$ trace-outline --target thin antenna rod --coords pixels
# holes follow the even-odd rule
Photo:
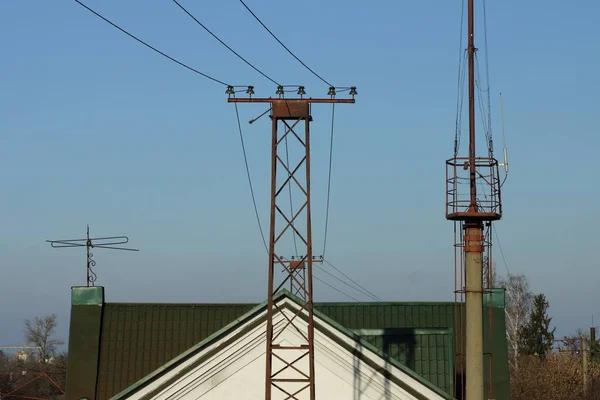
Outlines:
[[[87,237],[86,244],[86,284],[89,288],[91,282],[93,287],[95,285],[94,283],[97,277],[92,268],[96,265],[95,261],[92,258],[93,254],[89,251],[92,245],[89,234],[89,223],[86,226],[86,239]]]
[[[98,248],[116,250],[135,251],[139,251],[139,249],[120,247],[114,247],[117,245],[121,245],[129,242],[129,238],[126,236],[117,236],[90,238],[89,225],[86,225],[86,238],[82,239],[58,240],[45,240],[54,248],[81,247],[86,247],[86,287],[95,286],[95,283],[97,276],[93,269],[97,262],[93,258],[92,248]]]
[[[475,123],[475,85],[474,62],[476,51],[474,41],[474,0],[469,0],[468,3],[468,85],[469,107],[469,152],[470,186],[470,211],[477,211],[476,168]]]
[[[505,130],[504,117],[504,113],[503,100],[502,93],[500,93],[501,116],[502,127],[503,145],[503,153],[504,161],[502,165],[504,166],[505,172],[507,175],[509,171],[508,163],[508,159],[506,143]]]

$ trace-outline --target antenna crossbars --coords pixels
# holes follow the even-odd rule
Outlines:
[[[92,248],[131,251],[139,251],[139,249],[120,247],[117,246],[127,244],[130,239],[126,236],[90,237],[89,228],[88,224],[86,232],[86,238],[78,239],[56,240],[46,240],[54,248],[61,248],[86,247],[86,287],[95,286],[95,281],[97,280],[97,276],[93,269],[97,263],[93,258]]]

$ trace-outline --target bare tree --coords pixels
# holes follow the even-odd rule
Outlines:
[[[544,360],[536,356],[522,356],[519,371],[513,371],[510,384],[512,400],[594,400],[600,399],[600,365],[590,363],[587,376],[588,380],[587,394],[584,389],[581,358],[565,353],[552,353]]]
[[[25,326],[24,331],[26,343],[31,345],[38,346],[41,362],[48,362],[49,359],[55,355],[59,347],[65,343],[61,339],[52,338],[57,325],[57,318],[56,313],[41,317],[36,317],[32,320],[26,320],[24,324]]]
[[[580,355],[581,349],[581,339],[584,335],[589,342],[589,333],[579,327],[574,333],[561,339],[555,340],[560,343],[559,345],[559,351],[567,352],[574,356],[575,355]]]
[[[496,269],[496,263],[494,262],[493,261],[492,266],[490,280],[491,280],[490,285],[490,287],[496,287],[496,286],[498,283],[498,275]]]
[[[505,299],[506,303],[505,311],[506,321],[507,340],[509,348],[509,358],[511,366],[514,370],[518,369],[519,349],[519,344],[521,336],[521,330],[526,321],[532,307],[533,301],[533,295],[530,291],[528,282],[525,275],[516,275],[508,274],[507,278],[500,278],[497,285],[505,289],[506,297]]]
[[[581,349],[582,337],[586,338],[589,345],[589,349],[592,354],[590,358],[592,361],[600,363],[600,354],[597,354],[600,346],[600,340],[596,339],[595,343],[591,341],[590,332],[588,329],[584,329],[578,328],[574,333],[568,336],[564,336],[563,339],[554,340],[560,343],[559,347],[559,351],[570,353],[572,355],[581,355]],[[600,327],[596,326],[596,331],[600,331]]]
[[[493,288],[496,287],[498,280],[496,269],[496,263],[494,262],[490,263],[488,257],[485,257],[483,262],[484,268],[484,283],[485,287],[489,287]]]

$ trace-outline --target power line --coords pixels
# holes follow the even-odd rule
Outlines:
[[[487,24],[486,4],[486,0],[483,0],[483,9],[484,31],[485,60],[487,93],[488,119],[489,136],[488,137],[488,147],[489,155],[493,157],[493,145],[492,132],[491,109],[490,86],[489,63],[489,49],[488,45]]]
[[[331,288],[342,294],[351,299],[357,302],[361,302],[359,300],[352,296],[346,293],[330,284],[317,277],[317,276],[313,274],[313,278]]]
[[[358,288],[344,281],[338,277],[328,271],[316,263],[312,265],[315,265],[324,272],[340,282],[347,286],[376,301],[382,301],[382,300],[369,294],[369,293]]]
[[[184,7],[176,0],[172,1],[178,6],[199,25],[218,41],[225,47],[235,55],[260,74],[264,77],[269,80],[273,83],[279,86],[280,84],[264,73],[247,60],[242,56],[235,51],[222,40],[217,36],[203,24],[193,15]]]
[[[329,212],[330,206],[330,199],[331,179],[332,167],[333,145],[334,132],[335,110],[335,102],[332,106],[332,118],[331,122],[330,145],[329,159],[328,176],[327,195],[326,206],[325,229],[324,236],[323,253],[323,257],[325,257],[328,229]]]
[[[382,299],[375,295],[363,286],[358,283],[351,278],[339,269],[332,264],[332,263],[325,259],[323,261],[334,269],[347,279],[362,289],[366,292],[372,297],[378,299],[379,301],[383,301]]]
[[[455,130],[454,151],[454,157],[457,157],[458,152],[460,145],[460,139],[462,120],[462,108],[464,96],[464,61],[465,57],[463,55],[464,52],[463,47],[463,32],[465,1],[462,0],[461,9],[461,17],[459,41],[458,73],[457,82],[457,97]]]
[[[149,48],[159,54],[166,58],[191,71],[206,78],[225,86],[229,85],[222,81],[203,73],[196,69],[170,56],[147,43],[114,23],[103,16],[78,0],[75,0],[77,3],[101,19],[135,40]]]
[[[261,236],[265,249],[269,253],[261,223],[258,211],[249,168],[245,146],[244,142],[243,137],[240,118],[237,103],[234,103],[239,133],[243,154],[246,171],[252,199],[253,205]]]
[[[477,97],[479,108],[481,116],[481,123],[484,131],[488,149],[488,156],[493,158],[493,142],[492,138],[491,115],[491,107],[489,101],[489,95],[490,89],[488,84],[487,89],[481,89],[481,78],[479,62],[479,57],[475,53],[475,74],[477,93]],[[488,98],[488,110],[486,114],[484,106],[483,92],[487,92]],[[483,118],[487,116],[487,120]]]
[[[510,276],[511,274],[507,264],[505,256],[500,242],[499,236],[497,233],[496,226],[492,223],[491,223],[495,238],[499,248],[507,274]],[[481,184],[481,180],[479,183],[483,193],[486,200],[488,199],[487,193],[486,193],[482,183]]]
[[[494,234],[496,238],[496,243],[497,241],[498,245],[504,264],[506,270],[508,275],[510,276],[511,274],[507,264],[506,260],[500,241],[495,225],[493,225]]]
[[[332,85],[313,70],[295,55],[276,35],[261,21],[258,17],[246,4],[243,0],[239,0],[247,10],[263,27],[282,47],[300,63],[315,76],[323,82],[331,87]]]
[[[457,83],[457,97],[456,114],[455,127],[454,150],[454,157],[457,157],[459,152],[461,143],[462,123],[462,119],[464,99],[466,72],[467,69],[465,68],[467,57],[467,52],[465,49],[463,57],[459,61],[459,73]]]

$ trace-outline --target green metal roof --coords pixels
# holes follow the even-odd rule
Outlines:
[[[100,339],[100,352],[96,390],[96,400],[107,400],[196,345],[253,309],[257,304],[168,304],[106,303],[103,308]],[[417,303],[386,302],[382,303],[315,303],[315,309],[341,326],[355,333],[387,357],[406,366],[434,384],[446,393],[452,394],[454,385],[454,314],[455,306],[453,302]],[[507,347],[505,335],[504,311],[495,300],[492,312],[493,328],[493,364],[494,398],[498,400],[509,400]],[[489,349],[489,335],[487,327],[485,349]],[[483,322],[488,325],[489,317],[486,311]]]
[[[180,355],[154,371],[129,387],[114,396],[113,399],[118,399],[126,397],[140,388],[147,383],[152,381],[170,369],[196,352],[200,351],[211,343],[246,321],[263,311],[267,303],[265,302],[254,307],[250,311],[184,352]],[[402,363],[395,359],[391,358],[377,346],[371,344],[358,334],[346,328],[319,311],[315,309],[315,316],[324,320],[331,325],[347,336],[359,341],[363,347],[369,349],[388,361],[393,365],[403,371],[435,392],[449,400],[453,397],[446,392],[421,375],[415,372]],[[280,297],[287,297],[299,304],[301,300],[293,296],[288,290],[282,290],[273,298],[276,303]],[[415,395],[420,396],[416,392]]]
[[[251,310],[256,304],[142,304],[106,303],[102,320],[102,331],[100,343],[100,359],[98,368],[97,399],[102,400],[108,399],[137,381]]]

